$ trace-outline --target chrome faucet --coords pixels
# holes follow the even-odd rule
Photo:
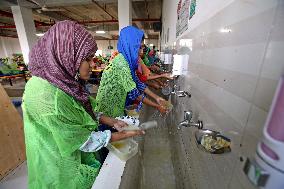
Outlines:
[[[180,90],[180,86],[176,85],[174,85],[172,89],[171,95],[172,94],[176,94],[176,92]]]
[[[189,92],[185,91],[176,91],[176,95],[179,97],[186,97],[186,96],[190,98],[191,98],[191,94]]]
[[[190,98],[191,98],[191,94],[190,93],[186,91],[182,91],[180,90],[180,86],[176,85],[174,85],[172,89],[171,95],[172,94],[177,95],[179,97],[186,97],[186,96]]]
[[[181,127],[197,127],[198,129],[202,129],[203,127],[203,122],[199,120],[196,122],[191,121],[193,115],[192,111],[184,111],[184,120],[178,124],[178,129],[181,129]]]

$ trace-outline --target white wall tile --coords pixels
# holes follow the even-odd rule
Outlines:
[[[226,157],[207,157],[193,154],[191,161],[199,157],[201,161],[215,163],[209,166],[218,174],[225,174],[226,180],[218,180],[227,188],[233,189],[238,188],[251,189],[255,188],[248,180],[243,172],[243,162],[238,161],[240,156],[244,158],[254,156],[257,144],[262,135],[262,131],[279,78],[284,74],[284,1],[270,0],[245,0],[215,1],[206,0],[197,2],[196,14],[189,22],[189,30],[182,36],[177,39],[177,46],[179,39],[193,39],[193,50],[186,52],[190,55],[189,64],[189,71],[187,75],[178,80],[182,90],[189,90],[192,95],[191,100],[177,99],[179,103],[179,119],[182,119],[181,112],[190,108],[195,115],[195,119],[203,119],[206,128],[222,131],[225,135],[232,139],[232,152]],[[180,136],[187,138],[191,136],[187,127]],[[221,27],[227,27],[231,29],[231,33],[220,33]],[[175,19],[165,23],[175,29]],[[196,181],[200,187],[206,188],[206,184]],[[185,143],[185,150],[190,150],[189,144]],[[203,171],[209,171],[202,166]],[[211,186],[214,188],[214,181]]]
[[[259,108],[256,106],[252,105],[249,116],[248,122],[245,128],[244,132],[249,134],[255,137],[256,138],[260,138],[262,135],[263,128],[266,120],[267,115],[267,111],[263,111],[265,110]]]
[[[257,44],[250,44],[239,46],[235,46],[220,48],[209,49],[203,50],[202,55],[202,64],[208,65],[229,70],[247,74],[256,75],[260,72],[261,66],[261,62],[263,55],[265,47],[265,43],[259,43]]]
[[[189,69],[192,73],[193,72],[202,78],[219,86],[224,89],[229,91],[234,94],[251,102],[254,92],[253,88],[254,89],[257,81],[257,77],[251,75],[233,71],[228,70],[207,65],[200,64],[196,64],[190,61],[189,65]]]
[[[282,41],[271,41],[268,46],[267,52],[265,56],[264,64],[262,69],[261,76],[262,77],[268,78],[274,80],[278,80],[280,77],[284,72],[284,66],[283,62],[284,58],[284,32]],[[283,24],[283,28],[284,30],[284,26]]]

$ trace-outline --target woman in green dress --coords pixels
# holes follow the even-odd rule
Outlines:
[[[100,112],[104,112],[105,115],[113,117],[123,116],[124,112],[125,106],[129,105],[135,100],[139,101],[156,108],[161,112],[164,113],[166,112],[166,108],[162,105],[164,100],[157,95],[150,91],[146,85],[140,81],[136,73],[138,67],[138,63],[139,51],[143,46],[143,41],[144,35],[142,31],[132,26],[128,26],[121,30],[118,42],[118,53],[110,62],[110,63],[103,72],[98,92],[96,99],[97,103],[96,110]],[[149,96],[156,100],[152,101],[144,96],[145,92]]]
[[[98,122],[114,127],[119,130],[127,124],[93,111],[96,103],[94,99],[90,97],[84,86],[85,80],[89,80],[90,65],[97,48],[94,38],[87,32],[85,28],[74,22],[68,21],[59,22],[49,29],[43,37],[41,37],[31,51],[30,56],[29,68],[33,76],[26,85],[23,100],[24,128],[28,171],[28,183],[29,189],[87,189],[91,187],[99,171],[100,163],[96,159],[94,153],[106,145],[111,141],[115,141],[129,137],[143,134],[143,132],[127,131],[112,133],[108,130],[102,132],[97,130]]]

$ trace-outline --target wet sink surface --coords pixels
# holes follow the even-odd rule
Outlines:
[[[156,119],[158,123],[158,127],[146,130],[146,134],[142,137],[135,138],[139,144],[139,150],[138,154],[131,159],[127,161],[123,176],[122,177],[122,182],[119,189],[176,189],[176,179],[174,166],[172,160],[172,150],[170,145],[169,134],[168,128],[165,120],[161,118]],[[153,120],[154,110],[150,108],[145,108],[140,116],[140,121],[143,122]]]
[[[145,136],[144,151],[142,157],[142,183],[141,188],[146,189],[172,189],[176,188],[176,185],[173,165],[172,163],[170,146],[168,136],[168,132],[167,127],[163,128],[155,128],[147,131],[147,135]]]

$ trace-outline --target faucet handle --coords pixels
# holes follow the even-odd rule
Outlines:
[[[176,91],[177,96],[180,97],[186,97],[186,96],[190,98],[191,98],[191,94],[186,91]]]
[[[191,121],[193,113],[191,112],[193,111],[184,111],[184,120],[186,120]]]
[[[199,120],[198,121],[198,129],[203,129],[203,125],[204,127],[203,121]]]
[[[180,90],[180,86],[176,85],[173,86],[174,91],[176,91]]]
[[[191,98],[191,94],[189,92],[185,91],[185,93],[184,91],[185,95],[189,97],[190,98]]]

